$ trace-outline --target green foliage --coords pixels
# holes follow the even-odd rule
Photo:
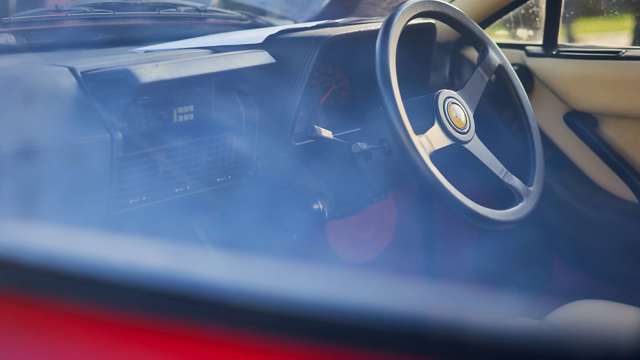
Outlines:
[[[575,35],[586,34],[606,33],[617,32],[632,32],[635,25],[635,20],[633,16],[629,14],[614,16],[582,17],[577,19],[571,25]]]

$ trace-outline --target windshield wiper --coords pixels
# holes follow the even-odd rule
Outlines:
[[[57,4],[52,7],[40,8],[32,9],[17,13],[11,17],[28,17],[33,16],[52,15],[75,14],[97,14],[104,13],[109,14],[114,12],[112,10],[102,9],[84,6],[64,6]]]
[[[44,18],[57,17],[61,15],[119,15],[130,14],[191,15],[196,14],[202,16],[228,19],[254,23],[264,25],[272,25],[272,22],[260,16],[241,11],[229,10],[203,5],[197,2],[182,0],[155,0],[151,1],[147,0],[106,0],[102,1],[90,0],[78,1],[69,6],[56,5],[52,7],[48,7],[29,10],[15,14],[9,19],[19,19],[39,17]]]

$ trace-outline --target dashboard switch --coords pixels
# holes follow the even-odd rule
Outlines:
[[[334,135],[333,131],[330,130],[316,125],[313,125],[312,130],[312,137],[317,140],[321,139],[342,142],[340,143],[345,143],[345,141],[339,138]]]

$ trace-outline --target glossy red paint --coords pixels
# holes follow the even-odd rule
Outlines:
[[[323,359],[371,359],[396,358],[388,354],[381,354],[359,349],[346,348],[329,344],[312,343],[270,335],[260,335],[247,331],[233,330],[141,315],[81,304],[74,304],[62,301],[0,292],[0,357],[7,359],[116,359],[120,358],[135,359],[169,359],[178,358],[201,359],[276,359],[280,360],[295,359],[300,360]]]

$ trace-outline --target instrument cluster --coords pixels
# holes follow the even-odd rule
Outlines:
[[[377,31],[357,33],[333,38],[324,46],[318,55],[310,75],[303,95],[299,104],[293,131],[293,143],[301,144],[313,141],[314,130],[318,127],[328,130],[336,136],[359,131],[364,124],[364,120],[373,110],[382,109],[382,102],[378,89],[375,65],[375,50]],[[429,92],[432,87],[431,80],[431,66],[434,49],[427,44],[435,44],[435,31],[432,24],[428,23],[411,28],[401,39],[398,61],[399,79],[403,96],[410,97],[422,95]]]

